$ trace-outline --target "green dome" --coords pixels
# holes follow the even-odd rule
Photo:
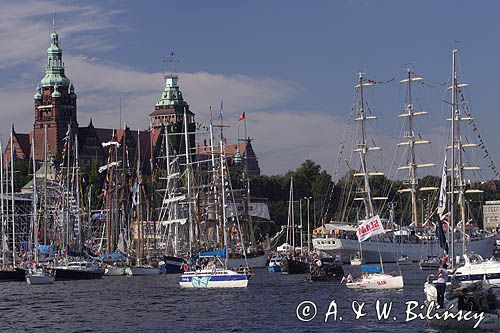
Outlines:
[[[62,86],[68,87],[70,83],[70,81],[64,74],[60,74],[46,73],[46,75],[42,79],[40,83],[41,83],[42,87],[53,86],[57,85]]]

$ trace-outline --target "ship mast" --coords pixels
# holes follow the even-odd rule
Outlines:
[[[365,218],[369,218],[375,215],[374,213],[373,200],[384,200],[388,198],[384,197],[372,197],[369,181],[369,176],[379,176],[384,174],[380,172],[368,172],[367,168],[366,157],[368,151],[381,150],[381,148],[375,146],[369,147],[367,143],[366,132],[366,120],[373,120],[377,118],[376,116],[367,116],[365,113],[365,105],[363,87],[374,85],[370,82],[363,82],[363,73],[358,73],[358,83],[355,87],[356,89],[360,88],[360,108],[358,112],[358,115],[355,120],[361,122],[361,137],[356,149],[353,150],[360,153],[361,171],[360,173],[355,173],[354,176],[363,177],[364,181],[363,197],[357,200],[363,200],[365,209]]]
[[[463,149],[478,147],[473,143],[462,143],[460,121],[473,119],[469,115],[462,116],[458,106],[459,100],[458,96],[459,88],[469,86],[465,83],[459,83],[456,68],[456,57],[457,49],[453,51],[453,59],[452,95],[452,103],[451,127],[452,135],[451,156],[452,165],[451,166],[451,184],[450,213],[452,224],[452,242],[454,239],[454,206],[455,202],[454,195],[458,192],[458,199],[457,201],[462,228],[463,244],[463,254],[465,255],[467,251],[467,243],[466,228],[467,220],[465,202],[465,193],[481,193],[481,190],[465,190],[465,184],[463,171],[472,170],[479,170],[479,166],[465,166],[463,159]],[[452,246],[452,258],[454,251]]]
[[[407,78],[400,81],[400,83],[407,83],[407,92],[408,98],[405,112],[397,116],[400,117],[408,117],[408,126],[404,136],[408,140],[403,142],[398,143],[398,146],[408,146],[408,150],[407,165],[399,167],[398,170],[408,170],[409,175],[409,179],[405,179],[403,183],[409,187],[407,188],[399,190],[400,193],[407,192],[411,192],[411,216],[412,224],[415,228],[421,225],[418,218],[417,199],[417,188],[418,184],[417,171],[418,168],[434,166],[436,164],[417,164],[415,154],[415,145],[420,144],[428,144],[431,142],[427,140],[416,140],[414,128],[413,117],[428,114],[424,111],[419,111],[415,112],[412,97],[412,82],[424,80],[420,77],[412,76],[412,72],[409,67],[407,70]],[[433,190],[437,188],[423,188],[420,190]],[[422,216],[422,225],[424,222],[424,216]]]

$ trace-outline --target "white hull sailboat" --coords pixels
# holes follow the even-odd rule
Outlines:
[[[366,275],[358,279],[353,281],[346,284],[348,288],[353,289],[371,289],[375,290],[396,289],[402,289],[404,286],[403,277],[400,275],[393,276],[393,275],[382,273],[375,273],[373,274]]]
[[[125,275],[126,267],[114,266],[111,265],[107,267],[106,266],[104,275],[107,276],[121,276]]]
[[[55,281],[55,275],[50,274],[41,270],[36,270],[36,271],[28,273],[26,276],[26,281],[29,285],[50,284],[54,283]]]
[[[382,222],[379,216],[375,214],[374,209],[373,199],[370,186],[369,175],[383,175],[379,172],[369,172],[367,169],[367,152],[382,149],[379,147],[372,147],[368,145],[365,129],[365,121],[377,118],[371,115],[367,116],[365,112],[365,104],[363,92],[363,87],[371,85],[371,81],[365,81],[360,72],[359,77],[359,82],[356,88],[359,88],[360,96],[360,108],[356,120],[361,122],[361,137],[355,150],[360,156],[361,172],[354,174],[364,178],[364,187],[361,191],[363,195],[359,198],[364,204],[366,220],[359,221],[357,232],[359,255],[361,262],[365,257],[365,248],[362,243],[372,237],[385,233]],[[362,271],[372,273],[370,274],[362,274],[360,278],[350,281],[346,284],[349,289],[360,289],[381,290],[400,289],[404,287],[403,278],[400,274],[396,276],[384,273],[382,257],[379,252],[380,267],[375,267],[376,271],[370,271],[361,266]],[[377,197],[381,200],[385,200],[385,197]]]
[[[200,258],[208,258],[213,257],[213,261],[204,269],[186,272],[181,275],[179,279],[179,286],[182,288],[197,288],[201,289],[212,288],[246,288],[248,285],[248,276],[245,271],[249,270],[246,257],[242,273],[237,272],[228,269],[228,257],[227,248],[228,244],[227,217],[225,207],[231,207],[236,211],[234,196],[232,192],[227,162],[225,157],[224,140],[221,131],[220,148],[220,158],[221,194],[223,234],[224,248],[220,251],[200,253]],[[240,229],[240,238],[243,253],[245,253],[244,244]],[[236,213],[235,219],[239,228],[240,228],[238,216]],[[222,268],[216,268],[218,263],[222,265]],[[223,263],[220,258],[224,259]],[[187,126],[185,128],[187,132]]]
[[[223,269],[218,269],[214,270],[208,269],[210,270],[204,270],[188,272],[184,273],[179,279],[179,283],[180,287],[185,288],[246,288],[248,285],[248,278],[245,274],[241,274],[231,270]]]
[[[161,269],[152,267],[144,266],[130,266],[132,267],[127,267],[125,270],[126,275],[131,276],[139,276],[154,275],[158,275],[160,274],[160,270]]]

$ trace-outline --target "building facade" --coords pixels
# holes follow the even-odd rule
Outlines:
[[[483,228],[486,230],[493,230],[497,229],[500,225],[500,201],[486,201],[484,205],[483,206]]]

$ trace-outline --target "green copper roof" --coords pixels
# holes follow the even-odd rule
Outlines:
[[[170,75],[165,77],[165,87],[160,100],[156,104],[156,106],[172,105],[179,104],[187,104],[183,101],[182,93],[179,89],[178,82],[178,77],[174,75]]]
[[[47,50],[48,59],[47,60],[47,66],[45,71],[45,75],[42,79],[40,83],[42,87],[54,86],[56,84],[63,87],[68,87],[71,81],[65,76],[64,69],[64,64],[62,60],[62,50],[58,44],[58,35],[55,31],[50,36],[51,40],[51,44]]]

